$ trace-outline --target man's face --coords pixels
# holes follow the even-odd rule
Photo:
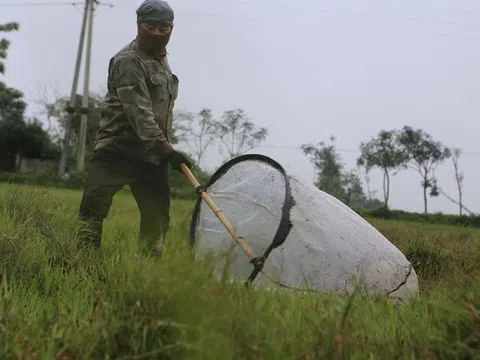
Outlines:
[[[173,27],[169,25],[159,25],[142,23],[138,25],[138,31],[139,41],[143,50],[145,50],[147,53],[156,54],[164,51],[170,39]]]

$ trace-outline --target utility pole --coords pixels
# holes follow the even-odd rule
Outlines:
[[[89,112],[88,114],[89,102],[89,88],[90,72],[91,54],[93,31],[93,24],[95,8],[95,0],[86,0],[88,12],[90,14],[89,19],[86,52],[86,58],[84,78],[84,86],[82,100],[82,105],[81,124],[78,144],[77,159],[77,171],[81,172],[84,168],[85,156],[87,123]]]
[[[78,134],[77,159],[77,171],[84,171],[87,124],[89,113],[89,90],[90,70],[93,32],[93,23],[96,5],[105,5],[111,8],[115,5],[102,3],[97,0],[85,0],[83,15],[74,74],[69,103],[66,109],[68,116],[66,120],[65,133],[63,141],[63,145],[58,172],[58,177],[63,177],[67,168],[67,164],[70,154],[70,143],[73,117],[78,113],[81,113],[81,122],[80,133]],[[87,20],[88,22],[88,28],[86,50],[86,55],[82,103],[80,107],[76,103],[78,83],[85,39],[85,33],[87,29]]]
[[[75,112],[76,95],[80,70],[81,61],[83,52],[85,33],[88,10],[90,0],[85,0],[85,3],[78,47],[73,80],[70,98],[70,102],[67,111],[69,115],[66,121],[65,132],[62,146],[63,144],[58,172],[58,176],[62,178],[65,173],[67,164],[70,153],[71,126]]]

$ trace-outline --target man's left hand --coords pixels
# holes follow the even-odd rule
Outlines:
[[[186,158],[186,156],[179,152],[175,150],[169,155],[169,156],[167,160],[170,164],[174,170],[181,172],[182,172],[181,166],[179,166],[183,163],[189,168],[193,167],[192,166],[191,162]]]

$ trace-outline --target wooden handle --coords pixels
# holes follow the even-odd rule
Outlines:
[[[215,203],[207,193],[208,192],[201,192],[200,194],[202,198],[207,204],[232,236],[236,242],[242,249],[251,260],[257,258],[256,254],[249,246],[246,242],[237,232]],[[192,185],[196,188],[201,187],[201,185],[194,176],[186,165],[182,163],[181,168],[183,172],[186,176]]]

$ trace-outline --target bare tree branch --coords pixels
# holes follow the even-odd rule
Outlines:
[[[454,199],[443,191],[442,189],[437,187],[438,191],[444,196],[452,202],[458,205],[469,213],[473,216],[477,216],[476,215],[475,213],[471,211],[462,204],[456,200]]]
[[[207,150],[216,139],[216,127],[211,110],[204,108],[197,114],[181,112],[177,112],[174,119],[175,129],[175,134],[178,142],[185,143],[196,158],[196,161],[199,166]]]
[[[236,157],[249,151],[256,147],[265,140],[268,134],[268,130],[264,127],[258,128],[255,125],[246,115],[244,111],[240,109],[230,110],[224,112],[221,121],[215,121],[216,135],[222,143],[227,152],[229,159]],[[220,148],[220,152],[224,149]]]

